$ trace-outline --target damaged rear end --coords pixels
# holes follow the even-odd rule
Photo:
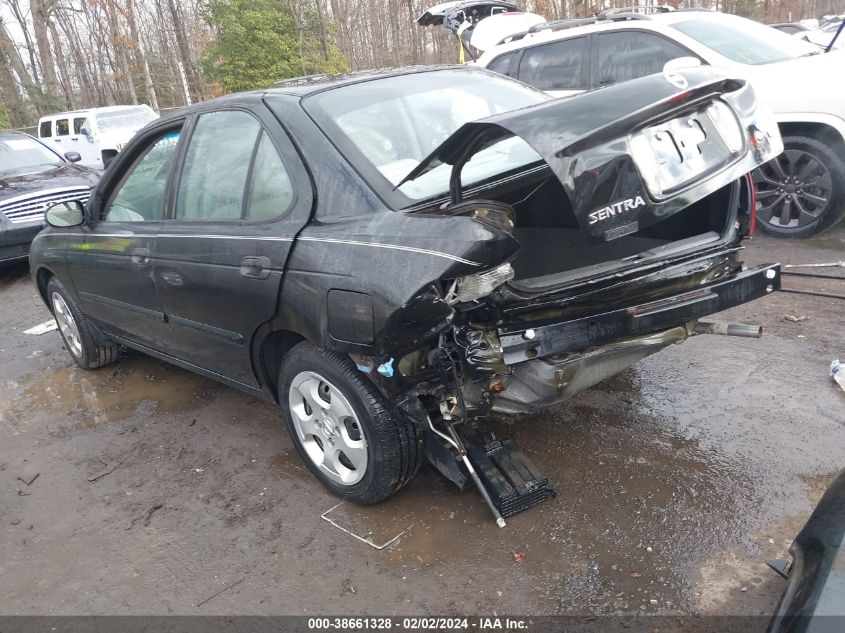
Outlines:
[[[444,282],[447,302],[455,309],[450,352],[460,366],[467,415],[527,412],[558,403],[667,345],[686,340],[702,317],[759,297],[778,288],[780,272],[775,264],[746,270],[739,259],[741,239],[748,236],[753,226],[753,192],[747,173],[783,150],[776,124],[768,112],[760,108],[749,85],[704,67],[667,75],[657,75],[565,100],[558,100],[463,125],[403,180],[408,183],[445,164],[451,168],[449,205],[438,209],[420,209],[416,212],[470,216],[515,238],[521,248],[514,256],[483,272]],[[530,146],[540,160],[535,171],[478,197],[461,185],[461,173],[479,152],[514,137]]]
[[[405,412],[430,429],[426,447],[431,462],[460,486],[467,478],[457,464],[462,461],[498,519],[536,503],[550,494],[548,484],[513,443],[498,441],[479,421],[492,413],[527,413],[559,403],[651,354],[698,332],[718,330],[700,321],[703,317],[757,298],[779,288],[779,267],[773,264],[746,270],[740,259],[741,242],[754,228],[754,193],[748,173],[783,150],[777,126],[747,83],[701,67],[655,75],[567,99],[549,101],[464,124],[399,181],[394,190],[422,191],[448,171],[449,197],[415,205],[406,215],[446,221],[458,241],[457,219],[483,226],[490,240],[467,247],[468,259],[485,263],[467,274],[443,276],[425,285],[430,313],[439,315],[437,322],[421,324],[430,336],[414,338],[415,345],[381,346],[376,358],[355,357],[364,370],[397,361],[375,378]],[[413,301],[393,315],[393,323],[415,322]],[[388,326],[378,336],[397,342],[402,333]],[[479,180],[497,160],[508,168]]]

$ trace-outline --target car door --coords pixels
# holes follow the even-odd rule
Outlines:
[[[166,350],[168,328],[155,285],[152,262],[155,255],[155,237],[161,223],[167,198],[167,189],[181,135],[182,121],[144,136],[144,142],[134,147],[130,164],[123,174],[107,182],[90,207],[93,218],[80,244],[71,244],[68,257],[74,285],[85,313],[108,331],[126,340],[159,350]]]
[[[593,73],[596,87],[602,87],[660,72],[668,61],[682,57],[699,57],[688,49],[657,33],[633,29],[600,33],[594,36]]]
[[[70,119],[67,117],[63,117],[55,120],[54,127],[54,135],[52,141],[52,145],[53,149],[63,156],[67,151],[73,151],[70,147]]]
[[[81,157],[81,164],[92,167],[98,167],[98,151],[94,145],[82,131],[87,121],[87,116],[75,116],[71,118],[71,132],[70,141],[71,151],[75,151],[79,153]]]
[[[579,36],[530,47],[525,49],[519,62],[518,79],[523,82],[557,97],[564,97],[579,93],[589,88],[589,73],[588,36]]]
[[[283,267],[297,232],[307,223],[311,211],[312,195],[309,176],[280,124],[275,120],[263,104],[257,103],[254,109],[236,108],[199,113],[194,119],[173,196],[172,212],[159,233],[154,267],[157,286],[170,327],[169,347],[175,355],[206,370],[248,386],[259,385],[251,362],[250,345],[257,327],[276,316]]]

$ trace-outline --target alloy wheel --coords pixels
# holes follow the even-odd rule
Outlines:
[[[831,201],[833,185],[831,174],[828,168],[817,156],[803,150],[791,148],[785,150],[782,154],[754,171],[753,178],[757,192],[757,219],[775,228],[796,228],[803,227],[818,220],[828,207]]]
[[[305,452],[314,464],[331,480],[345,486],[352,486],[362,479],[367,470],[368,458],[367,444],[357,415],[347,399],[337,387],[320,375],[311,371],[303,371],[296,375],[290,385],[288,401],[294,427]]]
[[[74,317],[63,297],[57,292],[53,292],[51,299],[54,314],[57,325],[72,353],[76,358],[81,358],[82,354],[82,344],[79,329]]]

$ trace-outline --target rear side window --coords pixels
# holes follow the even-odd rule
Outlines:
[[[550,43],[526,49],[519,67],[519,80],[542,90],[582,90],[587,88],[586,66],[587,60],[587,37],[580,37]]]
[[[52,136],[52,121],[47,120],[41,122],[39,126],[39,138],[48,138]]]
[[[522,54],[521,50],[501,55],[493,60],[487,67],[487,69],[512,78],[517,78],[518,72],[519,61]]]
[[[661,36],[640,31],[621,31],[600,34],[597,39],[598,44],[597,61],[598,70],[597,75],[599,86],[604,86],[660,72],[668,61],[681,57],[694,55],[688,50]]]
[[[69,134],[69,119],[61,119],[56,121],[56,136],[65,136]]]
[[[170,131],[153,142],[142,156],[130,169],[127,175],[118,187],[106,209],[104,222],[128,222],[155,221],[161,219],[164,204],[167,181],[171,165],[181,133],[180,131]]]
[[[287,170],[282,160],[272,142],[266,133],[262,133],[255,154],[244,217],[251,220],[263,220],[277,217],[285,213],[292,206],[294,199],[294,192],[291,180]]]
[[[253,116],[241,111],[219,111],[200,115],[190,139],[179,183],[175,217],[179,219],[212,221],[241,219],[249,168],[261,129],[259,123]]]

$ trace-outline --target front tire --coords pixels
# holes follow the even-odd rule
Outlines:
[[[118,355],[118,346],[110,342],[103,344],[98,343],[90,323],[59,281],[54,276],[48,283],[46,289],[49,302],[66,348],[73,359],[80,367],[87,369],[95,369],[114,362]]]
[[[376,388],[354,365],[348,357],[302,342],[289,351],[281,366],[279,380],[280,403],[292,440],[305,464],[316,478],[338,497],[362,504],[377,503],[392,495],[408,482],[418,470],[422,456],[422,433],[419,427],[393,408]]]
[[[757,191],[757,220],[761,231],[777,237],[794,238],[806,238],[832,227],[845,216],[845,163],[829,146],[813,138],[801,136],[785,136],[783,154],[756,169],[752,175]]]

